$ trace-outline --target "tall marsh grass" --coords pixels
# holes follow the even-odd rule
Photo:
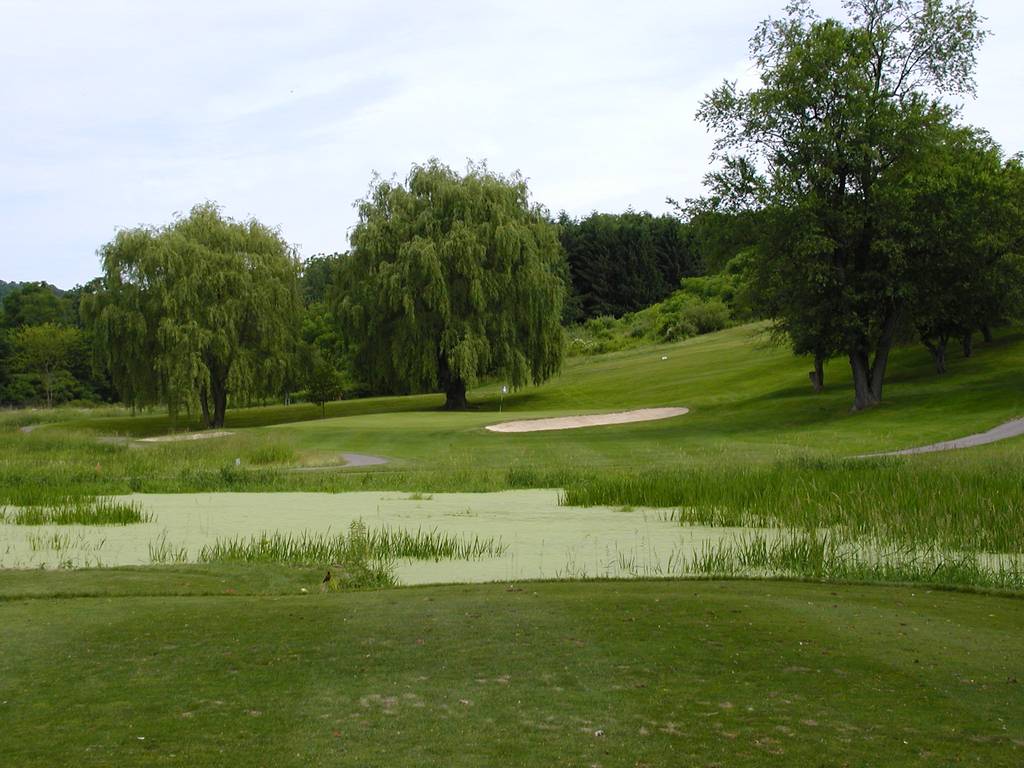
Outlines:
[[[299,533],[264,532],[255,536],[218,539],[214,544],[203,547],[198,556],[199,562],[274,563],[300,565],[321,565],[345,561],[355,555],[373,560],[392,561],[399,559],[430,560],[467,560],[501,556],[507,548],[499,539],[459,536],[433,531],[418,530],[414,533],[392,528],[369,529],[362,521],[354,521],[347,533],[325,533],[304,531]]]
[[[740,577],[792,577],[831,581],[907,582],[912,583],[964,585],[979,587],[1024,590],[1024,560],[1019,556],[994,556],[968,552],[955,552],[936,547],[917,547],[870,540],[852,540],[823,532],[793,531],[775,535],[757,533],[715,543],[706,542],[702,548],[689,556],[685,554],[676,557],[672,570],[675,575],[690,575]]]
[[[637,506],[675,508],[680,523],[724,527],[783,528],[810,531],[825,529],[850,540],[869,536],[882,542],[937,546],[964,552],[1024,553],[1024,472],[1020,466],[925,464],[899,459],[877,460],[796,460],[763,467],[753,466],[697,468],[675,472],[659,471],[595,474],[566,483],[560,502],[574,506]]]
[[[150,522],[153,518],[151,514],[144,511],[141,504],[103,497],[90,499],[70,497],[63,497],[28,505],[20,505],[11,509],[4,508],[0,513],[0,521],[16,525],[125,525]]]
[[[148,542],[148,551],[151,564],[163,565],[170,564],[182,564],[189,562],[189,554],[186,547],[174,545],[167,540],[167,532],[165,529],[156,540]]]

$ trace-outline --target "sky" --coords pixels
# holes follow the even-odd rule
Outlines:
[[[435,157],[460,170],[468,159],[486,160],[493,171],[523,173],[536,203],[581,217],[592,211],[667,210],[666,199],[699,196],[712,140],[693,116],[703,95],[726,78],[753,84],[756,76],[747,59],[747,41],[759,20],[782,9],[784,1],[721,0],[700,3],[660,0],[393,2],[350,0],[268,0],[224,1],[0,0],[0,280],[45,280],[66,289],[100,274],[96,251],[120,228],[167,223],[199,202],[216,201],[231,218],[253,217],[278,228],[303,256],[345,250],[356,215],[353,203],[366,194],[374,174],[403,179],[413,164]],[[1009,154],[1024,150],[1024,73],[1019,50],[1024,41],[1024,4],[1016,0],[975,0],[993,34],[979,54],[977,99],[963,104],[963,120],[987,128]],[[815,0],[821,15],[838,14],[839,0]]]

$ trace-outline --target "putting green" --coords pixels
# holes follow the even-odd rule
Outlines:
[[[152,522],[126,526],[32,526],[0,525],[0,568],[15,568],[143,565],[151,563],[150,548],[163,542],[174,551],[184,547],[193,561],[202,546],[218,540],[267,532],[345,531],[353,520],[362,519],[372,528],[386,526],[415,531],[420,528],[458,535],[500,538],[509,547],[502,557],[470,561],[398,562],[396,575],[403,584],[508,581],[531,579],[648,576],[666,573],[672,559],[701,548],[705,544],[734,536],[745,529],[680,526],[666,510],[559,507],[557,490],[531,490],[476,494],[435,494],[431,496],[373,492],[337,494],[305,493],[244,493],[133,495],[154,518]]]

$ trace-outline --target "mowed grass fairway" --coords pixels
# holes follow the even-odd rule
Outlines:
[[[56,496],[147,494],[186,494],[232,492],[368,491],[410,497],[392,502],[414,512],[441,504],[432,494],[560,487],[577,514],[639,516],[643,507],[666,508],[668,525],[759,526],[794,537],[783,550],[767,552],[751,540],[734,550],[701,552],[686,574],[804,576],[814,581],[714,580],[524,582],[318,592],[324,568],[259,562],[96,569],[0,571],[0,766],[225,765],[919,766],[1024,764],[1024,569],[1024,438],[947,453],[865,462],[848,457],[962,437],[1024,415],[1024,333],[1006,329],[967,360],[952,352],[947,376],[935,376],[927,352],[911,347],[896,350],[883,406],[851,416],[849,377],[843,360],[828,365],[826,393],[810,393],[806,362],[766,344],[761,326],[746,326],[676,344],[568,361],[560,378],[499,400],[497,381],[469,394],[474,411],[443,414],[440,395],[330,403],[326,420],[310,405],[229,410],[229,437],[186,443],[137,443],[134,438],[183,428],[164,417],[11,413],[0,424],[0,505],[46,505]],[[687,406],[691,413],[664,421],[532,434],[494,434],[483,427],[497,421],[656,406]],[[345,469],[344,451],[385,456],[387,465]],[[118,528],[90,527],[90,535],[113,538],[160,522]],[[458,560],[445,563],[445,580],[460,581]],[[453,516],[452,535],[473,529]],[[942,585],[993,592],[947,592]],[[39,526],[40,537],[61,526]]]
[[[227,428],[239,430],[279,423],[269,432],[298,450],[321,452],[350,451],[392,457],[400,468],[505,468],[516,462],[533,466],[674,466],[680,463],[718,463],[724,455],[734,462],[771,461],[792,454],[841,456],[909,447],[982,431],[1024,413],[1024,332],[1004,330],[992,345],[977,344],[972,359],[963,359],[951,349],[949,374],[935,376],[928,353],[914,346],[895,351],[883,406],[863,414],[849,414],[852,392],[847,361],[832,360],[826,368],[827,392],[812,395],[807,379],[808,361],[769,345],[763,325],[747,325],[669,345],[660,345],[600,356],[569,358],[562,374],[546,384],[499,398],[500,381],[470,392],[471,412],[441,413],[442,395],[345,401],[329,404],[325,421],[313,405],[235,410],[228,413]],[[546,433],[494,434],[481,428],[497,421],[673,405],[690,407],[690,414],[665,421]],[[164,433],[172,427],[166,416],[83,419],[79,425],[97,431],[139,436]],[[215,448],[191,446],[175,448],[183,452]]]
[[[289,590],[288,576],[254,570],[176,570],[23,574],[5,580],[3,591],[24,594],[26,588],[103,594],[99,597],[12,599],[0,603],[0,764],[15,766],[81,765],[474,766],[854,765],[859,766],[1020,765],[1024,752],[1024,603],[1017,599],[889,587],[846,587],[782,582],[665,582],[533,583],[511,591],[502,584],[320,595],[246,595],[247,591]]]
[[[229,437],[185,443],[134,443],[131,439],[189,427],[184,417],[173,423],[166,415],[65,417],[65,423],[42,423],[28,435],[17,431],[19,425],[61,417],[43,412],[10,414],[0,432],[0,486],[13,504],[21,490],[30,495],[44,487],[84,493],[181,492],[229,490],[334,490],[473,491],[562,486],[574,477],[641,470],[675,473],[694,468],[754,468],[796,458],[829,459],[910,447],[980,432],[1024,414],[1024,332],[1004,329],[992,344],[978,344],[971,360],[951,352],[949,374],[936,376],[927,352],[914,346],[895,350],[883,405],[867,413],[850,414],[852,395],[846,361],[834,360],[826,368],[827,391],[815,396],[806,381],[808,362],[767,344],[764,328],[754,324],[684,341],[601,356],[570,359],[560,377],[500,399],[498,381],[470,393],[473,410],[463,413],[440,412],[441,395],[377,398],[329,403],[327,420],[310,404],[229,410]],[[493,422],[659,406],[690,407],[689,414],[663,421],[554,432],[498,434],[483,429]],[[906,467],[975,467],[1006,472],[1008,462],[1024,469],[1024,439],[964,452],[914,457]],[[338,473],[345,451],[387,457],[390,464]],[[299,465],[327,471],[293,472]]]

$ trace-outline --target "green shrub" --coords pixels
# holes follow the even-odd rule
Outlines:
[[[718,299],[707,300],[699,299],[681,292],[677,292],[658,307],[657,340],[667,342],[682,340],[693,336],[720,330],[728,326],[730,317],[728,307]]]
[[[652,343],[666,343],[684,340],[690,337],[723,329],[730,325],[731,317],[729,306],[721,298],[698,296],[688,290],[679,290],[660,303],[618,319],[608,316],[599,316],[565,330],[566,348],[569,355],[592,355],[620,351]]]
[[[663,316],[658,327],[658,340],[666,343],[683,340],[694,336],[698,333],[696,325],[695,325],[680,313]]]
[[[730,314],[729,309],[721,300],[713,299],[711,300],[694,303],[686,307],[683,312],[683,318],[694,326],[698,335],[718,331],[728,327],[730,320]]]

